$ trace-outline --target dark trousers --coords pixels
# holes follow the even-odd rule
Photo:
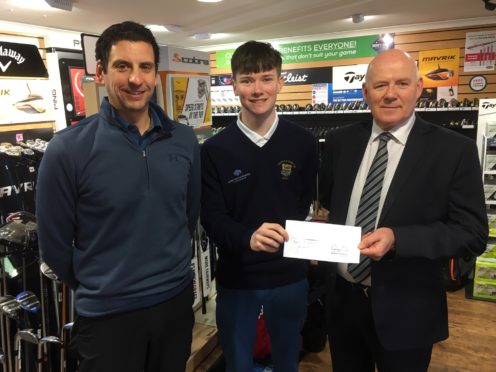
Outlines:
[[[329,322],[329,339],[333,372],[374,372],[376,365],[379,372],[423,372],[427,371],[431,356],[432,345],[418,349],[398,350],[387,350],[383,348],[378,339],[373,320],[371,305],[369,297],[370,293],[363,286],[352,284],[338,276],[336,287],[336,292],[331,300],[332,304]]]
[[[72,338],[70,348],[77,354],[79,361],[79,367],[78,372],[108,372],[112,371],[127,372],[184,372],[191,351],[192,331],[194,320],[194,315],[192,309],[193,297],[192,284],[175,297],[161,304],[148,308],[107,316],[91,318],[77,316],[72,332]]]
[[[272,360],[275,372],[297,372],[300,347],[300,334],[306,315],[308,287],[307,278],[294,283],[276,288],[260,289],[233,289],[225,288],[217,283],[217,300],[216,317],[220,340],[226,362],[226,372],[253,372],[253,353],[257,322],[261,307],[263,306],[265,321],[270,339]]]

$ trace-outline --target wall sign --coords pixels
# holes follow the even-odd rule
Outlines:
[[[459,75],[459,48],[423,51],[419,51],[419,70],[423,80],[425,88],[436,87],[452,87],[458,85]]]
[[[343,66],[335,66],[333,69],[333,90],[351,90],[349,89],[360,90],[362,87],[362,85],[365,81],[366,72],[369,64],[357,64],[359,65]]]
[[[280,73],[284,79],[285,85],[298,85],[311,84],[328,83],[332,83],[332,67],[323,67],[319,68],[313,68],[284,70]]]
[[[464,72],[485,71],[494,71],[496,58],[496,30],[489,30],[491,31],[471,32],[467,32],[466,35],[465,47],[464,68]]]
[[[479,75],[477,76],[473,76],[470,80],[469,85],[472,90],[477,92],[481,91],[485,89],[487,85],[487,80],[485,76]]]
[[[52,99],[48,80],[8,79],[0,79],[0,125],[5,124],[11,124],[35,122],[44,122],[53,120],[53,110]]]
[[[289,69],[285,69],[281,71],[281,76],[283,77],[285,85],[300,85],[309,84],[332,83],[332,67],[321,67],[319,68]],[[211,86],[223,86],[232,85],[232,81],[233,79],[231,74],[225,74],[223,75],[215,75],[211,76]]]
[[[283,60],[283,64],[312,62],[331,60],[338,60],[354,58],[370,57],[374,56],[379,52],[393,47],[394,42],[388,34],[390,41],[385,42],[385,35],[369,35],[363,36],[337,39],[303,42],[299,43],[281,44],[276,48],[281,52]],[[216,60],[217,68],[230,68],[230,63],[234,50],[222,50],[216,52]]]
[[[37,46],[29,44],[13,43],[4,41],[0,41],[0,77],[40,78],[48,78],[48,73],[40,54]]]

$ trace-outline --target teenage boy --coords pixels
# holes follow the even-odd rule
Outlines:
[[[307,261],[283,258],[283,243],[289,239],[284,227],[286,219],[303,220],[307,217],[315,186],[318,165],[316,140],[311,133],[295,124],[277,116],[275,109],[276,100],[284,82],[281,76],[282,55],[269,44],[250,40],[238,48],[233,55],[231,62],[234,92],[239,97],[242,107],[237,120],[202,145],[202,197],[201,222],[218,247],[217,292],[217,323],[228,372],[253,371],[252,355],[258,317],[262,307],[270,338],[275,371],[296,372],[298,368],[300,333],[306,314],[308,284],[307,279]]]

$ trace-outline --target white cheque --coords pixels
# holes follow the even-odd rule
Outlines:
[[[323,261],[349,263],[358,263],[360,254],[358,247],[361,239],[361,227],[330,224],[326,223],[294,221],[295,220],[287,220],[285,228],[289,236],[289,241],[285,243],[283,256],[287,257]]]

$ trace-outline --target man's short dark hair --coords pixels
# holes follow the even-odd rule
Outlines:
[[[131,21],[127,21],[109,26],[101,35],[96,42],[95,53],[96,60],[103,66],[103,71],[107,72],[108,63],[111,47],[122,40],[135,42],[142,41],[151,45],[154,51],[155,67],[158,68],[160,54],[158,45],[151,31],[141,24]]]
[[[280,52],[273,48],[271,44],[269,43],[260,42],[251,40],[238,47],[233,54],[231,61],[231,69],[234,78],[236,74],[246,74],[263,72],[271,70],[275,68],[279,76],[281,74],[282,58]]]

